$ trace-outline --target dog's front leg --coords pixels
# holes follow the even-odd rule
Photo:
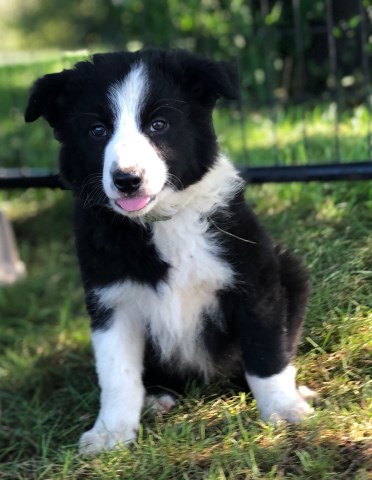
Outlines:
[[[101,391],[99,415],[92,429],[82,435],[80,441],[80,453],[96,453],[103,450],[112,449],[115,445],[129,442],[135,439],[139,425],[141,411],[144,400],[144,388],[142,382],[142,371],[144,344],[144,335],[140,324],[129,320],[124,313],[117,309],[105,328],[93,330],[92,340],[96,361],[96,367]]]

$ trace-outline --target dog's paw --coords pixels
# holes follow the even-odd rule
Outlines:
[[[318,397],[318,393],[316,391],[312,390],[307,387],[303,385],[304,386],[299,386],[298,389],[299,394],[306,400],[308,399],[312,399],[315,401],[317,401]]]
[[[261,419],[277,424],[280,420],[285,420],[291,423],[299,423],[312,413],[314,410],[305,399],[316,396],[311,390],[307,389],[307,393],[311,392],[311,395],[303,395],[300,389],[290,395],[281,394],[283,395],[273,397],[270,401],[264,402],[258,406],[260,413]]]
[[[135,440],[137,436],[137,429],[133,428],[128,428],[121,430],[110,431],[102,426],[100,428],[94,427],[90,430],[85,432],[81,437],[79,443],[79,453],[82,455],[88,455],[97,454],[101,452],[111,450],[115,448],[119,448]]]
[[[259,412],[262,419],[277,424],[280,420],[284,420],[294,423],[298,423],[312,413],[313,409],[306,400],[316,397],[316,393],[304,386],[297,388],[295,379],[296,375],[296,368],[291,365],[287,365],[282,371],[277,374],[267,377],[259,377],[254,375],[246,374],[246,377],[256,401]]]
[[[176,404],[176,400],[174,396],[169,394],[164,394],[160,395],[146,395],[145,402],[145,406],[150,410],[156,414],[164,414],[169,412]]]

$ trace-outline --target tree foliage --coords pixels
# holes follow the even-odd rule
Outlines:
[[[332,81],[329,52],[329,37],[327,31],[327,3],[323,0],[300,0],[292,2],[283,0],[77,0],[66,0],[59,2],[50,0],[15,0],[12,23],[19,36],[22,46],[26,48],[93,49],[134,49],[148,45],[185,48],[217,58],[230,59],[239,63],[242,75],[244,91],[259,101],[284,100],[290,95],[300,96],[305,89],[315,92],[322,92]],[[357,1],[341,0],[332,2],[333,32],[338,49],[336,61],[341,77],[347,76],[351,85],[362,83],[363,73],[360,68],[362,51],[361,34],[362,15]],[[365,15],[370,8],[370,0],[364,0]],[[296,21],[296,3],[298,7],[298,31],[294,28]]]

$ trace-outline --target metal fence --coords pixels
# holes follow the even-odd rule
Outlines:
[[[278,13],[278,3],[268,0],[252,0],[245,3],[252,13],[250,24],[244,25],[231,38],[231,32],[226,33],[226,38],[206,36],[194,48],[216,57],[215,46],[217,41],[233,46],[233,54],[241,68],[242,98],[231,113],[226,112],[222,104],[217,123],[222,145],[239,164],[244,178],[251,183],[295,181],[367,179],[372,177],[371,89],[370,85],[371,19],[372,14],[369,2],[358,0],[352,2],[325,0],[317,2],[324,11],[315,19],[309,16],[308,1],[295,0],[283,3],[282,10]],[[61,186],[56,169],[56,147],[49,146],[50,133],[35,126],[35,134],[31,139],[25,131],[34,127],[23,125],[22,114],[26,100],[28,87],[37,76],[46,73],[45,68],[69,66],[76,57],[66,55],[54,61],[37,59],[28,61],[29,71],[23,63],[23,75],[21,81],[16,74],[21,65],[10,62],[0,67],[0,76],[9,77],[8,90],[1,93],[8,99],[0,115],[13,124],[9,139],[5,128],[0,136],[0,144],[5,147],[0,155],[0,188],[48,187],[53,188]],[[297,132],[295,140],[289,145],[287,140],[293,133],[285,129],[286,117],[295,118]],[[37,153],[47,150],[51,160],[49,165],[38,165]],[[317,116],[327,123],[327,134],[313,132],[317,122]],[[353,136],[358,115],[363,117],[363,132]],[[168,42],[168,46],[183,46],[176,36]],[[265,137],[259,149],[254,135]],[[147,33],[145,43],[152,44],[151,34]],[[260,124],[265,124],[265,130],[260,130]],[[236,138],[232,144],[230,136]],[[30,161],[30,151],[34,152]]]
[[[306,21],[306,13],[300,0],[292,0],[290,18],[288,23],[282,27],[272,28],[265,21],[270,13],[270,0],[260,0],[261,18],[257,31],[257,40],[262,42],[269,107],[272,128],[274,161],[270,167],[243,167],[242,172],[246,180],[256,183],[286,181],[336,180],[363,179],[372,178],[371,90],[370,81],[371,17],[372,13],[361,0],[350,2],[345,12],[336,7],[346,3],[329,0],[324,1],[324,22],[313,25]],[[305,151],[306,165],[299,165],[298,158],[292,157],[292,165],[284,164],[280,157],[277,128],[279,111],[292,106],[300,106],[302,144]],[[307,126],[306,112],[316,103],[328,104],[332,111],[332,133],[329,137],[329,143],[332,153],[325,162],[321,157],[321,152],[314,153],[309,146],[311,141]],[[353,104],[364,105],[367,115],[364,147],[346,160],[342,139],[342,116],[351,111]],[[289,50],[287,41],[286,61],[291,67],[291,72],[286,77],[283,71],[280,84],[274,70],[275,61],[273,54],[281,44],[281,39],[292,39],[293,48]],[[318,60],[323,70],[319,75],[311,75],[311,63]],[[281,95],[275,95],[275,90],[281,87]],[[362,158],[355,157],[362,152]]]

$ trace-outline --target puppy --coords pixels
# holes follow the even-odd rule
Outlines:
[[[80,448],[83,453],[98,452],[135,439],[146,394],[146,386],[157,385],[167,386],[170,380],[182,383],[190,373],[201,376],[207,381],[215,375],[231,376],[241,371],[256,400],[261,417],[276,422],[279,418],[297,423],[312,410],[296,387],[294,367],[290,364],[298,346],[308,294],[308,276],[295,257],[274,244],[244,200],[243,183],[236,169],[219,151],[212,122],[212,111],[218,98],[238,99],[237,73],[228,63],[211,61],[179,50],[169,51],[150,49],[133,53],[122,52],[93,55],[91,61],[80,62],[74,68],[39,78],[33,87],[25,116],[27,123],[43,116],[53,129],[60,144],[60,171],[62,179],[75,195],[74,221],[77,252],[92,330],[92,338],[101,393],[100,411],[93,428],[81,435]]]

